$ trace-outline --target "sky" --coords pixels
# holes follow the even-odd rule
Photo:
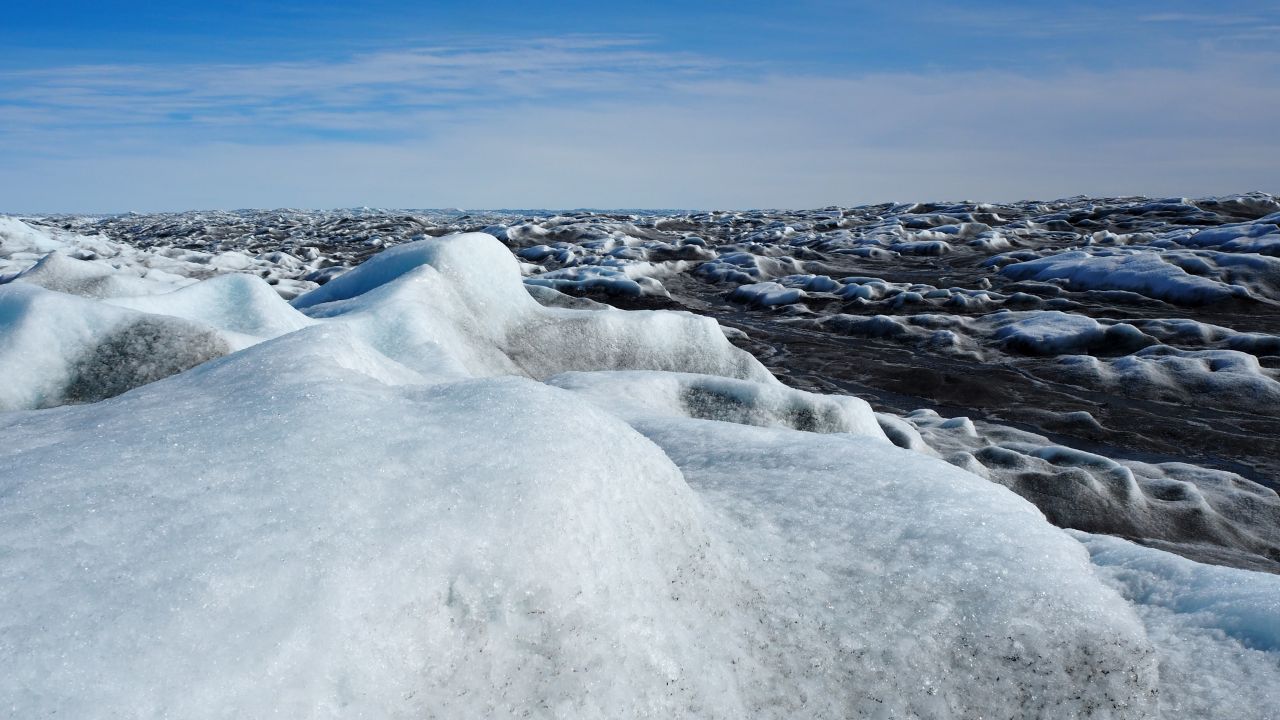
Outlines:
[[[1076,195],[1206,196],[1280,188],[1280,3],[1275,0],[1204,2],[844,2],[837,0],[702,2],[324,2],[168,2],[12,0],[0,49],[0,212],[36,213],[256,208],[804,208],[894,201],[1051,199]]]

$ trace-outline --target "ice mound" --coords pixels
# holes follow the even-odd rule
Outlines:
[[[543,306],[530,296],[522,282],[515,258],[488,234],[474,233],[405,244],[393,249],[294,302],[316,318],[343,319],[360,327],[364,338],[383,353],[418,370],[452,376],[519,375],[540,379],[571,370],[643,369],[713,374],[773,384],[779,382],[748,353],[731,345],[713,319],[680,312],[634,311],[597,311]]]
[[[408,243],[384,250],[371,258],[354,270],[334,278],[324,285],[294,299],[291,304],[299,310],[323,303],[347,299],[363,294],[427,263],[435,256],[434,244],[429,240]],[[473,280],[482,281],[483,268],[475,268]]]
[[[1188,237],[1178,239],[1180,244],[1193,247],[1211,247],[1230,252],[1245,252],[1276,256],[1280,256],[1280,224],[1275,223],[1276,217],[1262,217],[1259,222],[1227,225],[1199,230]]]
[[[1101,324],[1092,318],[1056,311],[1045,311],[1021,313],[1003,311],[984,318],[977,322],[990,326],[993,339],[1014,351],[1034,355],[1058,355],[1066,353],[1103,349],[1111,351],[1137,349],[1155,344],[1156,340],[1145,335],[1134,326],[1126,323]]]
[[[173,317],[143,314],[22,283],[0,285],[0,378],[0,410],[49,407],[71,402],[95,402],[162,378],[231,352],[232,346],[227,337],[212,328]]]
[[[1214,279],[1190,274],[1181,267],[1166,261],[1158,252],[1114,251],[1104,249],[1094,251],[1074,250],[1032,260],[1005,265],[999,272],[1014,280],[1064,281],[1072,290],[1125,290],[1173,303],[1191,305],[1208,304],[1238,297],[1248,297],[1249,293],[1243,286],[1224,283]]]
[[[19,281],[0,286],[0,374],[7,379],[0,389],[0,410],[39,408],[77,402],[92,402],[114,396],[255,343],[302,328],[314,322],[290,307],[262,280],[245,274],[216,277],[169,293],[128,298],[112,297],[105,302],[98,302]],[[109,283],[98,287],[125,287]]]
[[[788,288],[777,282],[768,281],[741,285],[730,292],[730,298],[736,301],[763,307],[794,304],[807,295],[804,290],[797,288]]]
[[[970,317],[933,313],[917,313],[910,315],[878,315],[864,316],[837,314],[818,319],[802,318],[791,322],[798,325],[842,334],[878,338],[888,338],[943,352],[990,361],[1005,353],[1033,356],[1056,356],[1068,353],[1125,353],[1157,344],[1157,339],[1147,335],[1133,324],[1111,320],[1099,320],[1081,315],[1051,310],[1014,311],[1000,310],[976,317]]]
[[[203,323],[217,329],[263,339],[279,336],[313,324],[311,320],[285,302],[273,288],[255,276],[243,274],[228,274],[215,277],[164,295],[137,297],[115,297],[107,301],[111,304],[149,313],[175,316]]]
[[[626,412],[627,416],[687,417],[766,427],[785,427],[809,432],[853,434],[888,442],[870,406],[862,399],[846,396],[820,395],[781,386],[712,376],[670,372],[615,371],[611,372],[570,372],[548,378],[548,384],[572,390],[604,407]]]
[[[715,282],[735,282],[741,284],[752,283],[788,275],[805,273],[804,265],[792,257],[768,257],[745,251],[723,252],[717,259],[703,263],[697,267],[696,273]]]
[[[525,280],[526,284],[540,285],[563,291],[589,292],[599,290],[606,294],[633,297],[645,295],[666,296],[667,292],[660,281],[648,275],[654,269],[646,264],[634,263],[619,267],[602,265],[591,265],[563,268],[546,272]]]
[[[386,385],[374,377],[390,370],[368,367],[372,352],[340,329],[312,328],[104,403],[43,413],[0,416],[3,461],[0,581],[0,694],[17,715],[111,716],[517,716],[527,713],[575,717],[675,715],[738,717],[746,714],[732,660],[751,657],[739,614],[750,598],[744,581],[726,576],[701,517],[700,503],[662,452],[613,417],[554,389],[514,377],[436,385]]]
[[[1280,382],[1275,377],[1276,371],[1261,366],[1256,355],[1229,349],[1183,350],[1166,346],[1154,346],[1114,360],[1078,355],[1065,356],[1057,360],[1057,370],[1096,387],[1130,396],[1177,402],[1192,396],[1209,406],[1253,406],[1263,409],[1280,407]]]
[[[13,257],[36,259],[63,247],[63,243],[59,242],[47,234],[39,231],[19,219],[0,215],[0,248],[6,261],[14,263]]]
[[[177,276],[168,276],[163,281],[153,277],[164,273],[152,273],[152,278],[129,276],[108,265],[84,261],[69,257],[60,251],[54,251],[45,256],[31,268],[18,274],[14,280],[69,294],[93,298],[112,298],[170,292],[193,281]]]
[[[1156,659],[1139,620],[1117,593],[1097,581],[1085,551],[1023,499],[968,472],[890,445],[864,402],[786,390],[752,357],[730,346],[714,321],[685,314],[543,307],[525,291],[515,259],[492,236],[472,234],[411,243],[332,281],[333,289],[302,301],[314,324],[257,299],[250,280],[222,280],[119,307],[16,283],[0,288],[6,329],[31,347],[95,339],[119,323],[158,322],[219,333],[293,330],[114,398],[87,405],[0,414],[0,692],[16,716],[595,717],[1149,717],[1155,706]]]
[[[216,247],[207,252],[186,247],[136,247],[96,235],[83,235],[76,231],[43,224],[39,221],[0,217],[0,283],[17,280],[59,291],[94,298],[112,298],[165,293],[220,274],[237,273],[257,275],[268,283],[280,297],[289,298],[316,287],[316,283],[303,278],[321,272],[318,267],[328,263],[315,252],[308,263],[286,252],[278,251],[252,256],[237,250],[227,250]],[[147,225],[151,229],[162,233],[155,225]]]

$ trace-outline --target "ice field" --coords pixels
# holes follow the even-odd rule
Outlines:
[[[1275,493],[1280,396],[1280,201],[1262,194],[1203,200],[1074,199],[1057,204],[888,206],[791,213],[254,212],[0,219],[0,695],[13,717],[473,717],[1268,718],[1280,704],[1280,500]],[[969,396],[974,417],[948,411]]]

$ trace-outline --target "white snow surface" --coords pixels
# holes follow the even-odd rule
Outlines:
[[[170,293],[100,300],[47,289],[89,274],[52,260],[42,288],[16,281],[0,286],[0,369],[8,411],[0,414],[0,694],[14,717],[833,717],[1191,717],[1185,709],[1219,707],[1218,717],[1257,717],[1277,663],[1275,593],[1252,573],[1231,570],[1245,589],[1224,600],[1209,592],[1218,571],[1144,548],[1168,592],[1139,595],[1096,556],[1009,490],[932,457],[892,446],[864,401],[788,390],[708,319],[683,313],[545,308],[525,292],[516,259],[491,236],[475,233],[398,245],[287,306],[259,280],[219,276]],[[4,241],[23,271],[59,248],[8,224]],[[1190,611],[1168,605],[1181,589],[1210,594]],[[1193,624],[1154,616],[1151,607],[1196,616]],[[1253,654],[1230,663],[1231,641]]]

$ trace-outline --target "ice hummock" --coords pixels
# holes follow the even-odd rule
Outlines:
[[[371,262],[331,283],[302,319],[268,303],[236,304],[254,285],[225,281],[115,305],[13,282],[3,287],[6,343],[34,319],[58,336],[75,316],[121,322],[199,323],[213,333],[262,332],[219,358],[98,403],[0,414],[0,689],[16,716],[240,716],[887,717],[1150,717],[1160,712],[1161,666],[1174,662],[1214,679],[1210,687],[1183,687],[1180,708],[1246,694],[1248,683],[1276,682],[1274,647],[1246,666],[1211,666],[1174,641],[1192,631],[1174,622],[1153,642],[1142,601],[1099,574],[1084,548],[1012,492],[938,460],[892,446],[864,403],[786,390],[753,358],[729,344],[714,321],[686,314],[543,308],[524,291],[514,258],[489,235],[471,234],[404,245],[395,264]],[[91,326],[44,356],[8,356],[5,371],[79,357],[103,343]],[[1248,621],[1268,623],[1273,611],[1260,604]]]

